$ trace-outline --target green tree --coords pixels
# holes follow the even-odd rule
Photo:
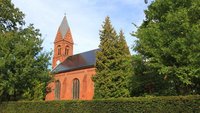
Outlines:
[[[173,89],[168,89],[169,86],[170,87],[167,81],[163,80],[163,77],[158,74],[157,70],[152,68],[148,65],[148,61],[145,61],[142,55],[133,55],[132,58],[133,73],[131,78],[130,89],[131,96],[138,96],[155,95],[173,95],[175,94]]]
[[[121,30],[120,30],[119,35],[119,37],[118,41],[119,39],[118,43],[120,50],[118,51],[122,53],[119,54],[130,57],[131,56],[130,53],[129,49],[126,42],[123,31]]]
[[[0,101],[4,101],[27,100],[39,100],[44,99],[46,86],[47,83],[50,79],[48,67],[49,66],[50,54],[42,51],[41,43],[42,45],[41,35],[39,32],[39,30],[34,28],[32,24],[27,27],[24,27],[25,23],[23,19],[24,15],[19,9],[14,7],[10,0],[0,0],[0,11],[1,9],[0,16]]]
[[[167,92],[176,92],[172,95],[182,95],[194,93],[199,94],[200,92],[200,62],[199,64],[200,58],[200,25],[200,0],[155,0],[148,8],[145,12],[146,18],[143,23],[139,28],[133,35],[137,37],[138,39],[134,48],[138,54],[142,56],[142,60],[147,61],[144,65],[148,67],[152,70],[155,70],[155,73],[163,78],[162,80],[167,82],[169,88],[166,88]]]
[[[117,52],[119,53],[118,57],[116,61],[118,65],[117,64],[116,69],[117,67],[120,74],[119,74],[115,76],[119,76],[120,84],[121,84],[123,88],[119,89],[119,92],[122,92],[127,95],[122,96],[125,97],[130,96],[130,91],[128,90],[130,85],[129,85],[131,81],[131,78],[130,78],[133,73],[133,68],[131,62],[131,55],[125,39],[124,34],[122,30],[120,30],[119,35],[118,43],[118,47]]]
[[[127,79],[129,74],[125,72],[130,70],[124,66],[128,66],[128,62],[126,58],[130,57],[130,53],[129,53],[122,31],[120,34],[120,38],[119,38],[111,24],[109,17],[106,17],[103,27],[103,28],[100,32],[100,46],[99,44],[100,51],[97,52],[96,61],[96,75],[94,76],[95,88],[95,97],[93,98],[109,98],[128,97],[129,93],[127,83]],[[124,58],[122,57],[125,56]]]

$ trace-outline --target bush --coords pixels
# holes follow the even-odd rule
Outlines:
[[[157,97],[140,97],[121,99],[111,99],[101,100],[81,101],[39,101],[9,102],[4,102],[0,104],[0,113],[200,113],[200,95],[195,95],[197,96],[179,96]]]

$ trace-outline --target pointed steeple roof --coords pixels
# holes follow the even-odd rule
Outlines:
[[[67,21],[66,17],[65,15],[60,25],[59,30],[62,36],[62,38],[64,38],[68,30],[70,29]]]

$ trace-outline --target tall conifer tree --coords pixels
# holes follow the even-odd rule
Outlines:
[[[118,47],[122,49],[120,51],[122,55],[129,56],[130,58],[130,52],[125,39],[124,34],[122,30],[120,30],[119,35],[119,41],[118,41],[120,46]]]
[[[117,63],[116,68],[118,68],[118,75],[117,73],[116,78],[118,78],[118,80],[121,86],[120,86],[118,90],[120,94],[117,95],[121,95],[123,97],[128,97],[130,93],[129,92],[128,88],[130,81],[129,81],[132,74],[132,72],[131,57],[130,52],[125,39],[123,31],[121,30],[119,33],[118,46],[118,50],[117,48],[118,54],[118,58],[116,60]]]
[[[129,95],[129,91],[128,91],[126,78],[127,78],[124,73],[125,73],[123,69],[125,68],[122,63],[123,61],[123,52],[122,48],[128,46],[124,46],[122,47],[119,38],[111,24],[109,17],[106,17],[103,27],[103,28],[100,32],[100,44],[99,46],[100,50],[101,51],[97,52],[97,59],[96,63],[97,73],[95,77],[94,75],[95,89],[95,98],[109,98],[128,97]]]

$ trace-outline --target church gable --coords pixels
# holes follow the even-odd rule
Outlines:
[[[64,40],[68,41],[68,42],[73,44],[73,40],[72,35],[70,29],[69,29],[64,38]]]
[[[63,40],[60,32],[58,31],[56,35],[56,37],[54,41],[54,43],[58,42]]]

